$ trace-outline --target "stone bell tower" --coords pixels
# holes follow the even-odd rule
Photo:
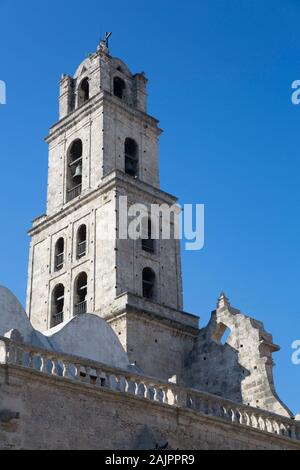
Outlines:
[[[35,220],[30,231],[31,239],[27,303],[27,312],[35,328],[41,331],[54,327],[76,315],[92,313],[100,316],[109,322],[118,335],[131,360],[146,373],[166,378],[181,374],[185,356],[191,349],[198,330],[198,318],[183,312],[180,251],[179,240],[151,240],[151,235],[138,240],[119,239],[120,196],[128,197],[128,204],[139,203],[149,208],[153,204],[172,206],[176,203],[176,198],[160,190],[158,160],[158,142],[161,131],[156,120],[147,113],[147,80],[144,73],[132,74],[124,62],[111,56],[105,42],[100,42],[96,52],[92,54],[79,66],[74,77],[63,75],[60,83],[59,120],[51,129],[46,140],[49,146],[49,163],[47,213]]]

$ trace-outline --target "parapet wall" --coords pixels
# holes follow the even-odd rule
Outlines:
[[[300,422],[261,410],[234,403],[216,396],[184,388],[175,384],[161,381],[72,356],[55,354],[4,338],[0,338],[0,449],[101,449],[116,450],[155,449],[156,445],[181,450],[210,449],[275,449],[300,450]]]

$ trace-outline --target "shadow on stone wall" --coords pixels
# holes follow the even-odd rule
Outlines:
[[[201,330],[193,348],[186,361],[185,365],[184,382],[186,386],[208,392],[231,400],[286,416],[291,417],[292,413],[279,398],[276,392],[273,377],[273,363],[272,354],[280,349],[273,341],[272,335],[266,332],[262,323],[254,319],[244,315],[238,310],[231,307],[229,301],[223,293],[218,300],[217,310],[213,311],[211,319],[207,327]],[[223,339],[227,329],[230,334],[223,345]]]

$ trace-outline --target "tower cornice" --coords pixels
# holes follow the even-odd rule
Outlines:
[[[106,91],[101,91],[87,102],[60,120],[51,127],[48,136],[45,137],[45,141],[49,144],[54,140],[58,138],[60,134],[63,134],[74,127],[74,124],[78,123],[96,111],[100,109],[101,105],[104,106],[105,102],[117,107],[123,113],[130,116],[131,119],[142,120],[159,135],[163,132],[158,126],[159,122],[157,119],[141,111],[134,107],[124,103],[123,102]]]
[[[67,204],[60,210],[56,213],[50,216],[44,215],[37,218],[33,221],[33,227],[27,232],[31,236],[36,235],[52,224],[64,218],[68,215],[79,209],[108,191],[115,189],[117,191],[122,187],[130,188],[142,195],[147,195],[160,203],[172,205],[177,203],[178,199],[177,197],[139,180],[134,180],[130,177],[117,170],[110,173],[103,178],[100,186],[96,189],[92,190]]]

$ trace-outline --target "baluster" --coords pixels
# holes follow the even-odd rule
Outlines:
[[[40,353],[39,359],[40,357],[39,368],[39,372],[44,373],[46,372],[44,370],[45,366],[44,357],[43,353]]]
[[[132,396],[136,396],[138,395],[139,383],[134,377],[131,377],[129,383],[130,383],[129,392]]]
[[[139,382],[138,386],[137,395],[142,398],[145,398],[146,391],[146,387],[144,383],[143,382]]]
[[[159,388],[154,386],[153,385],[154,394],[153,398],[155,402],[156,401],[159,402],[160,401],[159,394]]]
[[[225,420],[231,420],[231,416],[230,411],[227,407],[228,406],[223,405],[223,416]]]
[[[260,426],[258,426],[259,422],[258,424],[258,419],[256,413],[253,412],[251,416],[251,426],[256,429]]]
[[[181,407],[186,408],[187,406],[187,393],[184,389],[180,389],[176,394],[176,405]]]
[[[40,372],[45,373],[47,373],[47,357],[43,355],[41,355],[41,361]]]
[[[279,431],[279,426],[277,422],[278,421],[273,421],[273,427],[274,433],[278,435],[280,434]]]
[[[195,395],[191,397],[192,399],[192,405],[193,409],[197,411],[198,412],[202,410],[202,404],[200,396]]]
[[[287,435],[290,439],[292,437],[292,433],[291,426],[288,424],[287,423],[285,427],[286,429],[286,437]]]
[[[214,402],[211,400],[209,400],[209,413],[211,416],[215,416],[215,409]]]
[[[222,403],[221,406],[218,402],[217,407],[217,411],[216,409],[217,415],[218,417],[222,419],[223,419],[224,415],[224,411]]]
[[[205,414],[206,405],[206,401],[201,397],[200,396],[197,404],[198,406],[198,411],[204,414]]]
[[[121,392],[125,392],[126,390],[126,380],[124,376],[118,376],[117,381],[117,390]]]
[[[58,365],[56,359],[52,357],[51,360],[52,362],[51,375],[56,376],[58,376]]]
[[[131,389],[130,393],[135,396],[137,395],[138,384],[135,379],[132,378],[131,381]]]
[[[197,411],[203,413],[201,414],[206,414],[205,409],[206,411],[206,399],[200,396],[197,399]]]
[[[31,350],[28,354],[28,368],[34,368],[34,352],[32,351]]]
[[[201,410],[203,414],[208,415],[208,402],[206,398],[203,398],[202,402],[201,403]]]
[[[300,440],[300,425],[299,420],[296,420],[294,427],[295,431],[295,438],[298,440]]]
[[[41,368],[42,359],[41,357],[41,353],[40,353],[36,355],[35,359],[35,363],[34,365],[36,370],[40,372]]]
[[[146,389],[146,397],[148,400],[152,400],[152,384],[150,383],[145,383]]]
[[[187,397],[187,408],[191,409],[195,409],[195,405],[194,400],[191,394],[188,394]]]
[[[212,403],[212,410],[213,416],[220,417],[220,408],[218,404],[216,403]]]
[[[136,394],[137,383],[136,382],[134,378],[130,377],[131,378],[126,378],[126,382],[125,391],[127,393],[135,396]]]
[[[62,374],[64,378],[69,378],[69,370],[70,364],[68,362],[64,361],[63,362],[63,372]]]
[[[8,362],[9,348],[8,344],[4,341],[1,341],[0,339],[0,364],[7,364]]]
[[[176,403],[176,396],[172,388],[168,387],[166,393],[166,399],[168,404],[174,406]]]
[[[163,395],[162,402],[166,404],[170,403],[168,401],[168,389],[165,387],[163,387],[162,390]]]
[[[98,380],[97,369],[93,368],[92,368],[90,372],[90,384],[95,385],[97,385]]]
[[[24,350],[22,348],[18,348],[18,356],[17,361],[18,359],[18,365],[22,365],[21,366],[23,365],[24,357]]]
[[[267,418],[264,419],[265,431],[271,433],[272,431],[272,427],[269,419]]]
[[[196,395],[191,397],[192,399],[192,403],[193,409],[197,411],[201,411],[202,404],[201,400],[199,396]]]
[[[222,403],[219,408],[219,417],[222,419],[226,419],[225,414],[226,416],[226,411],[224,406]]]
[[[16,362],[17,351],[17,347],[11,343],[9,346],[7,343],[6,348],[6,358],[7,358],[6,362],[9,364],[15,364]]]
[[[212,402],[211,400],[207,400],[207,413],[208,415],[212,415],[213,413],[212,406]]]
[[[1,363],[8,364],[13,363],[13,347],[11,343],[10,344],[8,343],[3,342],[3,350],[2,348],[3,354],[3,360],[1,360]]]
[[[222,404],[220,407],[220,404],[216,403],[215,409],[216,415],[217,416],[219,417],[217,418],[223,418],[223,408]]]
[[[294,424],[290,426],[290,437],[293,439],[297,439],[296,428]]]
[[[208,400],[208,414],[212,416],[214,415],[214,409],[213,402],[210,400]]]
[[[245,417],[245,424],[246,426],[250,426],[251,424],[250,417],[248,413],[246,412],[244,413]]]
[[[129,393],[131,394],[129,395],[134,395],[134,397],[137,393],[137,389],[138,385],[136,381],[133,377],[130,377],[127,381],[126,392]]]
[[[234,423],[238,422],[237,421],[236,410],[232,409],[231,410],[231,421]]]
[[[223,403],[222,408],[222,418],[225,420],[229,420],[228,410],[226,406]]]
[[[96,369],[96,373],[97,377],[96,386],[101,387],[106,387],[107,385],[106,381],[107,381],[106,375],[99,369]]]
[[[237,411],[237,420],[238,424],[243,424],[243,414],[241,410],[239,408]]]
[[[137,386],[136,395],[141,398],[145,398],[145,390],[143,382],[139,381],[137,384]]]
[[[18,365],[22,365],[23,361],[23,350],[17,346],[16,346],[12,349],[14,350],[13,357],[14,363]]]
[[[85,367],[85,376],[83,382],[89,384],[91,383],[91,368],[89,367]]]
[[[108,377],[108,385],[110,390],[114,390],[115,388],[115,382],[114,378],[115,379],[113,375],[109,374]]]
[[[74,364],[75,372],[74,376],[75,380],[81,381],[79,380],[81,380],[80,373],[81,366],[78,364]]]
[[[287,430],[284,424],[282,423],[280,426],[280,434],[284,436],[288,435],[287,434]]]
[[[112,390],[117,390],[117,380],[115,375],[111,374],[110,376],[109,374],[109,388]]]
[[[260,430],[265,431],[266,429],[266,423],[262,416],[260,416],[258,420]]]
[[[126,378],[124,378],[124,386],[125,384],[124,389],[125,393],[128,393],[129,395],[130,391],[130,379]]]

